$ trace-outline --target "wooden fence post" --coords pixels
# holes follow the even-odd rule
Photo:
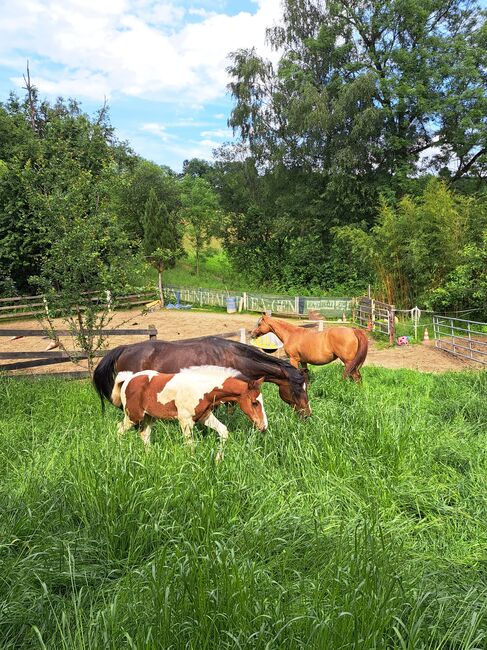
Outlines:
[[[375,301],[372,297],[371,299],[370,310],[371,326],[373,332],[375,329]],[[369,291],[370,289],[370,284],[369,286]]]
[[[240,342],[242,343],[246,343],[246,330],[245,328],[241,328],[240,331]]]
[[[389,343],[392,344],[394,343],[395,335],[395,306],[391,304],[389,314]]]
[[[149,340],[156,340],[157,338],[157,330],[154,325],[150,324],[149,326],[148,324],[149,334]]]
[[[318,331],[321,332],[324,330],[324,324],[323,320],[319,320],[318,323]]]
[[[299,296],[296,296],[295,299],[295,311],[297,317],[299,314]]]

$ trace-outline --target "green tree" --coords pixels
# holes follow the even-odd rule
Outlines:
[[[233,78],[230,88],[236,103],[229,122],[249,144],[254,155],[268,165],[283,160],[288,166],[303,165],[310,170],[327,170],[332,186],[339,187],[347,177],[371,174],[375,179],[395,173],[399,182],[414,170],[420,154],[434,148],[436,161],[447,173],[449,164],[456,162],[455,180],[486,164],[487,136],[485,117],[487,105],[484,73],[487,60],[485,15],[471,0],[407,0],[354,2],[342,0],[324,3],[314,0],[284,0],[283,25],[268,30],[270,43],[283,52],[276,70],[251,50],[235,52],[230,70]]]
[[[178,214],[174,211],[170,213],[165,204],[160,202],[154,189],[151,189],[145,206],[143,223],[144,233],[142,245],[144,253],[151,264],[158,270],[158,284],[161,306],[164,307],[164,302],[162,278],[163,273],[166,268],[172,268],[175,264],[177,258],[181,253],[181,234],[179,226]]]
[[[142,159],[138,159],[133,167],[129,169],[119,177],[115,193],[116,197],[116,210],[120,216],[121,221],[135,248],[142,242],[144,235],[145,208],[151,192],[155,193],[157,200],[165,205],[169,213],[175,212],[179,206],[179,191],[176,174],[170,169]]]
[[[78,360],[77,351],[87,356],[89,372],[93,373],[96,352],[104,347],[106,338],[102,331],[112,319],[112,309],[116,304],[117,296],[127,289],[127,241],[115,218],[101,211],[88,217],[84,214],[58,219],[50,223],[49,232],[52,243],[48,251],[44,254],[39,274],[30,278],[30,284],[42,293],[46,301],[46,314],[41,319],[52,337],[64,351],[70,352],[73,362]],[[56,318],[60,318],[64,326],[71,331],[73,348],[64,346],[58,334],[59,329]]]
[[[181,192],[181,206],[180,214],[185,227],[185,233],[194,247],[196,263],[196,273],[199,275],[201,257],[212,236],[216,234],[222,218],[222,213],[220,209],[218,196],[208,181],[198,176],[187,176],[183,177],[180,184]]]
[[[0,158],[4,164],[0,178],[0,265],[4,277],[16,291],[28,291],[28,277],[39,274],[41,265],[53,242],[50,224],[62,218],[73,218],[80,214],[85,219],[101,210],[108,209],[115,180],[129,164],[131,155],[126,146],[117,142],[108,120],[107,110],[104,106],[93,119],[85,115],[76,102],[59,100],[54,105],[38,101],[35,88],[31,87],[26,99],[21,101],[13,95],[4,105],[0,105]]]
[[[352,2],[348,0],[283,0],[283,24],[268,30],[269,41],[281,54],[276,66],[258,56],[254,50],[235,51],[229,68],[234,106],[229,123],[242,140],[235,148],[234,163],[229,164],[229,154],[220,150],[217,166],[235,180],[254,164],[259,177],[252,186],[258,190],[244,198],[251,209],[235,210],[238,215],[228,249],[233,259],[249,260],[247,271],[251,271],[265,256],[271,265],[277,248],[280,262],[271,272],[278,281],[289,284],[291,276],[299,273],[304,283],[314,282],[320,265],[322,278],[331,278],[337,269],[342,277],[346,267],[337,256],[342,248],[331,233],[338,226],[363,227],[366,232],[374,223],[381,194],[392,200],[416,191],[418,173],[438,173],[450,183],[464,186],[485,176],[487,142],[485,76],[487,55],[485,14],[470,0],[408,0]],[[218,191],[228,192],[230,184],[237,204],[243,191],[224,177]],[[302,273],[303,263],[292,271],[297,252],[307,251],[308,265]],[[247,151],[247,164],[239,154],[244,147]]]
[[[476,231],[487,223],[487,206],[480,198],[460,196],[448,188],[445,183],[433,178],[429,182],[419,198],[405,196],[395,204],[383,199],[380,206],[377,224],[369,231],[353,226],[338,227],[334,230],[337,240],[346,243],[353,252],[356,259],[362,260],[374,270],[377,289],[383,292],[388,302],[405,307],[429,302],[431,294],[442,287],[449,277],[471,252],[475,258],[470,242],[472,228]]]

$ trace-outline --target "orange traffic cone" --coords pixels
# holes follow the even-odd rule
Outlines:
[[[428,330],[425,326],[424,330],[423,343],[426,344],[430,341],[429,336]]]

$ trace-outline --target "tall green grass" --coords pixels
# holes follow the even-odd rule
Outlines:
[[[338,365],[316,370],[310,388],[313,417],[302,422],[279,400],[274,386],[263,387],[271,429],[265,434],[255,433],[242,413],[219,413],[232,432],[222,464],[213,462],[218,447],[215,435],[199,433],[194,455],[185,446],[175,423],[158,423],[154,430],[152,451],[145,453],[135,431],[119,439],[115,430],[121,413],[110,407],[102,419],[98,400],[87,381],[0,379],[0,647],[4,650],[23,648],[73,649],[170,648],[323,648],[472,649],[487,647],[487,418],[485,373],[430,375],[365,367],[363,386],[342,382]]]

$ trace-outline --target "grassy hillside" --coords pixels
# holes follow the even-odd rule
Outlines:
[[[215,466],[216,436],[199,434],[195,455],[187,451],[175,423],[159,423],[155,428],[153,450],[146,455],[135,431],[120,440],[114,430],[121,414],[111,406],[102,419],[97,397],[87,381],[0,379],[3,417],[0,422],[0,643],[2,650],[25,648],[199,648],[398,648],[473,649],[487,646],[487,491],[486,373],[429,375],[365,367],[363,387],[340,381],[340,368],[336,364],[316,371],[310,389],[313,417],[302,422],[279,400],[274,385],[264,389],[270,429],[267,434],[254,433],[242,413],[221,414],[232,432],[223,463]]]

